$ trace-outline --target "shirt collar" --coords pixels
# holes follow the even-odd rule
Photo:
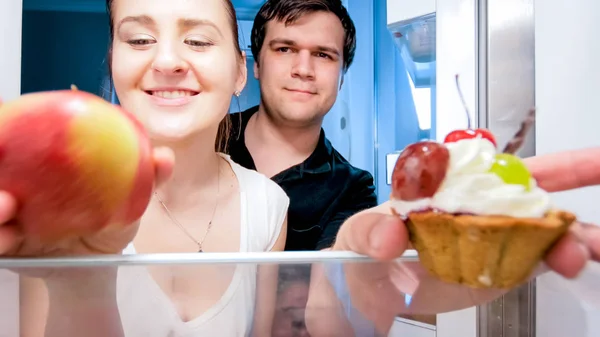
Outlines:
[[[326,138],[324,130],[321,128],[318,142],[316,147],[312,154],[302,163],[294,168],[300,171],[301,176],[303,173],[316,174],[328,172],[332,170],[331,159],[333,156],[333,147],[329,140]],[[246,111],[242,113],[241,122],[242,135],[241,140],[244,141],[245,130],[252,115],[257,112],[259,107],[255,106],[246,110]]]
[[[333,155],[333,148],[329,140],[325,136],[324,130],[321,128],[319,140],[317,146],[313,152],[300,166],[301,172],[315,174],[328,172],[332,170],[331,159]]]

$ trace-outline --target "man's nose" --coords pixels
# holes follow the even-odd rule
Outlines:
[[[173,44],[164,44],[157,48],[157,52],[154,60],[152,64],[152,69],[156,71],[166,75],[179,74],[183,74],[187,72],[189,68],[187,64],[183,58],[179,54],[176,48]]]
[[[294,65],[292,69],[292,77],[295,77],[305,79],[314,79],[315,76],[313,60],[311,53],[308,51],[301,51],[296,54],[295,61]]]

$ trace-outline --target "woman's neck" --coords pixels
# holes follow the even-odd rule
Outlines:
[[[175,143],[161,143],[160,146],[166,146],[172,149],[175,156],[175,165],[170,179],[160,187],[157,191],[162,199],[170,205],[170,208],[186,208],[193,204],[197,204],[199,194],[210,193],[216,192],[216,187],[218,183],[219,171],[222,165],[220,165],[221,157],[215,152],[214,145],[214,136],[210,137],[205,137],[199,136]]]

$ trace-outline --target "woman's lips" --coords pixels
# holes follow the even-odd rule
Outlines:
[[[193,98],[200,93],[196,91],[185,90],[179,89],[159,89],[157,90],[148,90],[144,92],[149,95],[151,99],[156,105],[161,106],[182,106],[188,104]]]

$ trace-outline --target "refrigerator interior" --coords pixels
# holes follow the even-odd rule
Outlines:
[[[357,48],[355,61],[345,78],[337,102],[325,119],[324,126],[327,135],[337,149],[353,164],[374,174],[380,202],[386,201],[390,191],[389,172],[396,155],[405,145],[426,137],[436,138],[442,128],[448,128],[447,123],[437,123],[440,119],[436,113],[437,83],[448,82],[447,77],[437,59],[436,50],[429,44],[432,38],[447,47],[465,32],[448,29],[438,31],[431,27],[449,26],[449,21],[439,23],[446,18],[426,16],[396,25],[388,25],[385,0],[344,0],[357,27]],[[21,79],[21,93],[69,88],[71,84],[114,101],[109,85],[106,59],[108,40],[108,19],[104,11],[104,0],[23,0]],[[240,43],[248,55],[248,83],[239,100],[233,99],[230,111],[236,112],[258,104],[260,97],[258,82],[253,78],[253,60],[248,46],[252,17],[263,0],[239,0],[234,2],[238,11],[240,28]],[[450,314],[425,316],[406,314],[399,321],[407,326],[395,324],[391,336],[418,336],[421,332],[428,336],[449,336],[446,329],[449,325],[440,326],[440,317],[455,317]],[[539,308],[538,331],[559,336],[561,330],[552,330],[553,325],[549,324],[562,310],[564,288],[546,288],[542,289],[538,304]],[[569,311],[588,313],[588,319],[580,315],[570,324],[590,333],[591,311],[590,306],[569,297]],[[439,90],[452,97],[452,109],[462,113],[455,93],[446,85]],[[471,80],[467,79],[465,94],[470,95]],[[15,311],[9,308],[8,316],[13,323]],[[550,51],[552,43],[546,38],[545,47]],[[557,125],[558,117],[546,124]],[[410,302],[412,293],[406,292],[406,300]],[[0,274],[0,284],[9,284],[4,279]],[[445,105],[451,100],[447,98],[439,104]],[[6,296],[14,296],[16,292],[8,291]],[[554,0],[555,6],[559,8],[560,0]],[[550,148],[540,143],[537,148]],[[542,287],[549,277],[538,284]],[[473,62],[464,62],[472,68]],[[538,9],[543,6],[537,0]],[[475,105],[468,99],[473,110]]]
[[[354,62],[346,74],[336,102],[325,118],[323,125],[326,135],[340,153],[354,165],[370,172],[374,178],[380,203],[386,201],[390,193],[390,174],[397,154],[407,145],[421,139],[435,136],[436,61],[435,56],[435,14],[394,25],[388,25],[387,0],[343,0],[357,28],[357,46]],[[73,84],[82,90],[96,94],[118,104],[118,99],[111,88],[107,60],[109,37],[108,17],[105,11],[105,0],[23,0],[22,33],[21,94],[47,90],[67,89]],[[238,16],[240,46],[247,56],[248,81],[239,98],[232,97],[230,112],[239,112],[260,103],[260,87],[253,75],[254,60],[250,48],[250,36],[253,19],[263,0],[233,0]],[[414,333],[435,334],[436,316],[405,313],[397,319],[404,325],[395,325],[396,334],[406,334],[406,328],[413,327]]]

